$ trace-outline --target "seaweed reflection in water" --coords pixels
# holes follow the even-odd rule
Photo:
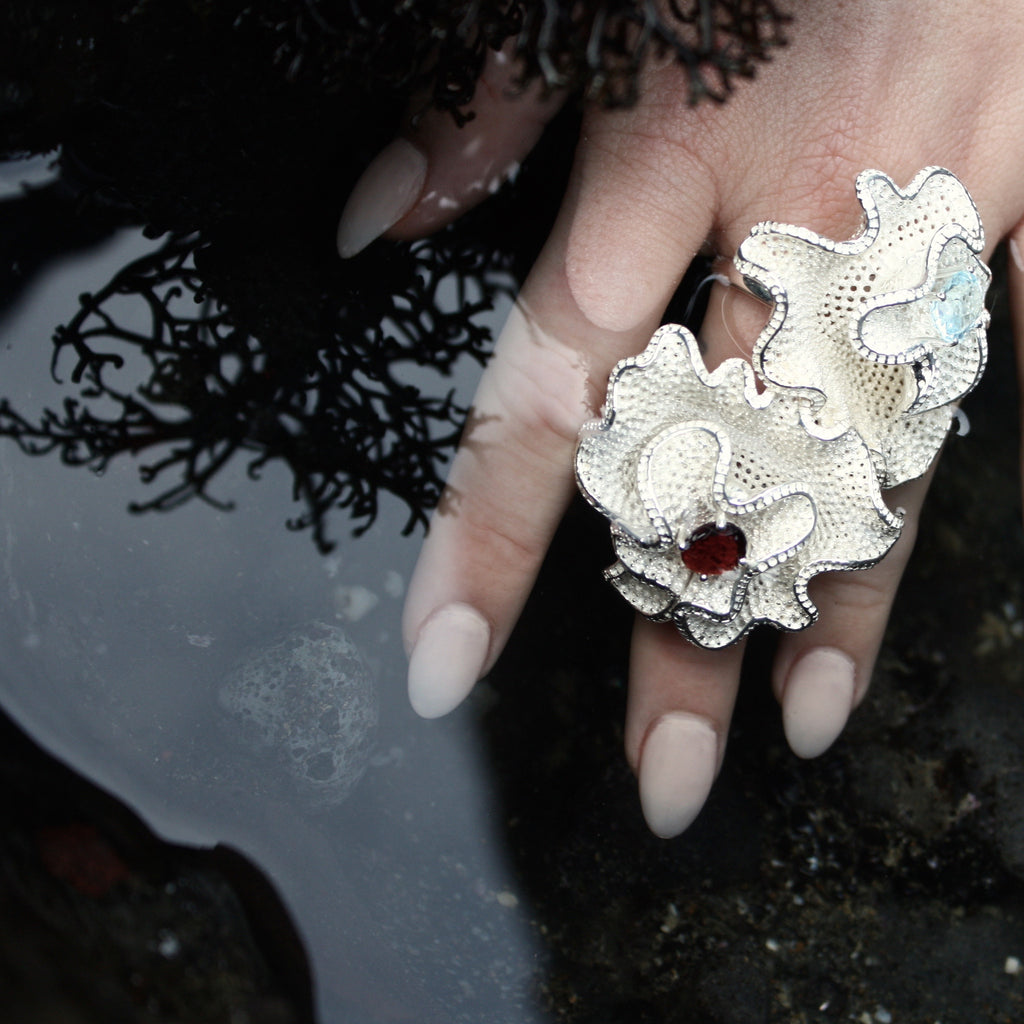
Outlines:
[[[205,250],[200,233],[170,234],[154,252],[129,262],[96,294],[82,294],[78,314],[54,332],[51,373],[78,388],[58,409],[45,408],[36,420],[18,411],[7,397],[0,401],[0,435],[9,436],[29,455],[58,452],[63,462],[102,473],[118,455],[156,454],[138,470],[143,482],[159,488],[155,497],[131,503],[132,512],[169,511],[196,497],[222,510],[232,506],[216,494],[217,475],[236,457],[247,458],[247,475],[256,479],[270,462],[282,461],[291,472],[293,499],[304,507],[287,525],[294,530],[310,529],[320,551],[332,549],[325,522],[332,507],[348,510],[358,535],[375,520],[381,489],[399,497],[409,510],[404,533],[425,522],[443,487],[438,468],[456,442],[466,411],[448,394],[430,396],[401,378],[409,364],[427,365],[447,374],[462,355],[482,362],[490,343],[490,329],[476,320],[510,287],[508,274],[490,266],[479,251],[431,241],[385,250],[389,281],[405,281],[405,289],[349,292],[329,284],[311,297],[313,315],[291,320],[280,336],[257,337],[209,287],[203,270]]]

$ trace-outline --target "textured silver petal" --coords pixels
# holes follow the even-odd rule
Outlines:
[[[577,483],[589,501],[611,521],[612,525],[645,546],[656,545],[663,539],[644,507],[635,476],[640,456],[651,440],[667,428],[695,419],[691,398],[695,390],[695,371],[681,329],[670,325],[657,331],[642,354],[620,361],[611,374],[604,420],[585,424],[581,432],[576,463]],[[715,422],[736,398],[754,407],[771,399],[759,395],[749,366],[747,372],[726,389],[713,391],[715,398],[708,408],[708,419]],[[708,375],[698,355],[701,375],[696,381],[708,380],[705,390],[723,377]],[[618,471],[623,466],[633,467],[628,475]],[[615,420],[615,430],[608,429]]]
[[[673,324],[659,329],[642,355],[620,362],[612,373],[602,419],[584,426],[577,449],[576,474],[582,493],[610,520],[617,560],[605,575],[636,610],[657,621],[673,621],[685,637],[708,649],[729,645],[762,621],[790,631],[808,626],[818,617],[807,586],[818,573],[869,567],[885,555],[900,534],[903,513],[887,508],[880,490],[924,473],[944,439],[958,401],[979,379],[987,357],[984,296],[992,276],[977,255],[985,246],[980,217],[965,188],[950,171],[928,167],[903,191],[877,170],[860,174],[855,190],[865,213],[865,230],[854,239],[837,243],[804,228],[772,223],[756,225],[735,261],[751,290],[774,303],[773,316],[757,340],[751,365],[733,358],[709,373],[690,332]]]
[[[640,612],[656,619],[672,618],[685,636],[706,647],[719,647],[735,641],[759,621],[794,630],[809,625],[818,614],[806,591],[810,578],[825,570],[862,567],[879,560],[899,535],[902,518],[884,505],[868,448],[852,430],[834,438],[815,437],[801,425],[806,400],[781,391],[758,393],[750,364],[735,358],[708,373],[693,338],[683,327],[662,327],[642,356],[621,362],[613,373],[603,419],[584,428],[577,451],[577,477],[584,495],[611,520],[618,561],[607,576]],[[687,568],[682,553],[690,536],[710,522],[737,528],[747,547],[735,566],[706,575]]]
[[[735,263],[753,290],[775,302],[775,308],[753,351],[754,364],[769,383],[788,388],[813,388],[820,402],[807,422],[808,429],[825,435],[853,427],[875,453],[879,478],[886,488],[922,474],[931,463],[947,431],[953,410],[936,408],[962,396],[975,383],[985,360],[983,323],[954,354],[936,356],[934,330],[930,346],[919,333],[908,350],[890,354],[883,343],[862,339],[858,333],[883,303],[923,304],[930,271],[934,274],[945,244],[955,237],[970,255],[982,251],[985,236],[975,204],[954,174],[941,168],[926,168],[902,191],[881,171],[865,171],[857,178],[856,193],[865,213],[865,230],[853,240],[836,242],[803,228],[769,222],[757,225],[740,247]],[[925,400],[929,375],[944,382],[934,398]],[[955,376],[931,373],[936,360],[950,364]],[[935,255],[937,236],[944,242]]]
[[[879,362],[915,364],[917,394],[907,410],[909,415],[958,401],[979,382],[987,360],[986,329],[990,318],[984,306],[984,297],[991,280],[991,272],[973,253],[957,226],[952,225],[936,233],[927,258],[927,272],[924,282],[916,288],[879,295],[862,303],[859,317],[853,323],[853,345],[863,357]],[[960,276],[974,282],[973,307],[956,333],[941,323],[938,311],[946,301],[946,290]]]

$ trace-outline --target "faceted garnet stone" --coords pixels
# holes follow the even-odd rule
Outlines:
[[[721,527],[713,523],[707,523],[694,530],[687,539],[681,553],[684,565],[691,571],[703,576],[711,576],[718,575],[736,568],[746,552],[746,538],[739,528],[729,523]]]

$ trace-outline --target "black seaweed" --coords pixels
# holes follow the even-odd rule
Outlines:
[[[408,530],[424,520],[441,492],[441,467],[456,442],[467,410],[402,382],[404,363],[448,370],[462,355],[484,361],[492,339],[479,317],[528,270],[556,213],[570,164],[578,110],[571,103],[509,187],[433,239],[411,244],[379,242],[344,263],[334,252],[333,231],[345,197],[370,158],[395,132],[413,97],[464,118],[487,49],[509,43],[524,59],[524,74],[607,104],[631,102],[639,64],[654,50],[671,51],[690,71],[691,99],[725,98],[736,75],[747,75],[780,41],[785,18],[769,0],[707,0],[662,8],[635,0],[579,4],[498,2],[376,3],[371,0],[272,0],[259,4],[16,0],[0,12],[0,157],[59,150],[59,206],[50,205],[47,223],[134,224],[165,240],[149,255],[126,266],[55,333],[52,366],[72,391],[60,408],[29,414],[10,396],[0,403],[0,430],[33,455],[57,452],[66,463],[101,471],[117,456],[145,454],[141,478],[157,490],[134,510],[168,510],[194,497],[222,505],[216,486],[219,470],[240,457],[253,477],[274,460],[288,466],[300,511],[289,525],[310,530],[321,549],[328,549],[327,512],[347,509],[358,532],[373,522],[381,490],[396,494],[409,508]],[[29,280],[12,233],[11,247],[0,295],[10,297]],[[150,330],[133,329],[111,310],[128,298],[147,313]],[[0,218],[22,224],[41,197],[31,194],[0,208]],[[55,228],[32,245],[65,252],[76,232]],[[131,350],[148,370],[147,380],[130,379],[121,366]],[[32,269],[45,264],[44,253],[33,251]]]
[[[488,50],[506,46],[523,61],[523,82],[541,78],[549,88],[565,88],[612,107],[635,101],[637,72],[650,53],[671,54],[689,71],[691,101],[726,99],[735,77],[750,77],[772,49],[784,43],[783,28],[789,19],[772,0],[669,0],[659,4],[644,0],[591,0],[581,3],[552,0],[465,0],[439,4],[306,0],[296,14],[295,4],[285,1],[270,8],[260,6],[259,22],[280,38],[274,56],[292,78],[310,72],[328,89],[352,74],[407,95],[419,95],[460,119],[470,101]]]
[[[248,475],[256,477],[271,460],[281,460],[293,474],[293,496],[304,508],[288,525],[293,529],[311,529],[321,551],[332,548],[325,531],[326,514],[334,507],[348,510],[360,533],[375,520],[381,490],[398,496],[409,510],[405,533],[424,521],[441,493],[437,468],[454,446],[466,411],[448,395],[429,396],[398,378],[404,364],[429,364],[446,372],[461,355],[483,361],[491,337],[474,319],[509,285],[509,275],[480,266],[478,253],[439,251],[427,240],[406,249],[408,292],[378,294],[379,305],[362,334],[344,328],[344,314],[320,332],[290,336],[288,345],[265,345],[243,329],[203,284],[201,239],[195,234],[168,236],[154,253],[130,262],[99,292],[81,296],[79,313],[55,333],[51,367],[54,377],[79,386],[78,394],[34,421],[19,414],[8,399],[0,400],[0,435],[11,437],[29,455],[58,452],[65,463],[103,472],[115,456],[154,454],[140,469],[141,480],[161,488],[156,496],[133,504],[132,511],[168,511],[195,497],[223,510],[232,504],[216,497],[216,475],[236,457],[246,458]],[[117,300],[126,297],[135,301],[128,313]],[[126,325],[142,320],[150,329],[144,331]],[[139,382],[138,357],[146,366]]]

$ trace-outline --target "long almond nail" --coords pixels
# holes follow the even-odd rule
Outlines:
[[[664,716],[654,725],[643,746],[639,774],[640,799],[645,818],[651,831],[663,838],[670,838],[684,831],[696,817],[706,801],[714,780],[717,760],[717,735],[705,719],[690,714],[673,713]]]
[[[408,683],[409,698],[414,710],[423,718],[435,718],[447,714],[465,699],[483,672],[490,646],[490,629],[482,615],[467,604],[451,604],[434,613],[421,627],[410,656]]]
[[[427,174],[427,160],[423,153],[406,140],[398,137],[385,147],[369,165],[356,183],[340,218],[337,235],[338,252],[344,259],[354,256],[396,223],[412,208],[421,193]]]
[[[799,758],[813,758],[825,752],[842,732],[852,709],[855,684],[855,664],[849,656],[835,648],[814,648],[801,656],[790,670],[783,693],[783,724],[790,747]]]

